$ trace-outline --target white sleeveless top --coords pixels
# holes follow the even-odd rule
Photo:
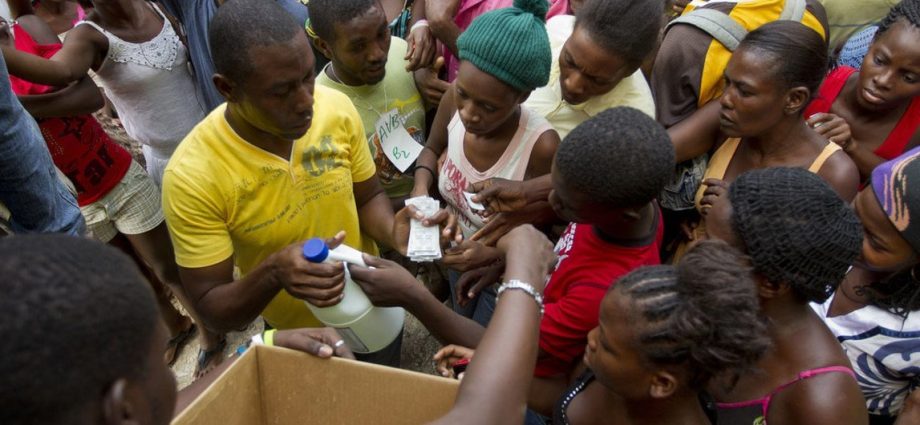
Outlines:
[[[464,153],[464,136],[466,132],[458,113],[454,114],[448,126],[448,146],[446,158],[439,171],[438,183],[439,192],[448,205],[448,209],[457,216],[464,238],[468,238],[484,225],[483,218],[477,211],[471,210],[463,193],[471,184],[492,178],[501,178],[509,180],[522,181],[524,177],[534,145],[542,134],[553,129],[545,118],[522,106],[518,128],[508,146],[496,163],[487,170],[481,172],[471,165]]]
[[[150,3],[153,8],[164,20],[162,31],[151,40],[140,43],[132,43],[123,40],[90,21],[81,21],[77,25],[88,24],[105,35],[109,44],[107,56],[97,72],[98,80],[117,110],[128,135],[143,144],[149,172],[159,184],[167,161],[179,143],[194,126],[205,117],[206,112],[197,98],[193,75],[190,70],[187,51],[169,21],[159,7]]]

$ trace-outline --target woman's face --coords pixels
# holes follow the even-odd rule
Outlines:
[[[853,204],[856,213],[862,223],[864,231],[861,256],[857,261],[866,268],[874,271],[896,273],[918,264],[918,259],[910,244],[906,241],[888,218],[880,204],[871,185],[867,185],[865,189],[858,193]]]
[[[871,110],[881,110],[893,108],[920,95],[920,30],[902,18],[897,21],[884,33],[878,36],[868,50],[859,73],[856,100],[861,107]]]
[[[630,303],[630,298],[614,287],[603,299],[600,310],[599,325],[589,333],[584,362],[595,374],[597,381],[609,390],[629,400],[649,398],[649,389],[653,371],[647,368],[637,347],[634,325],[641,320],[629,315],[634,312]]]
[[[760,135],[773,127],[785,117],[786,91],[777,77],[777,64],[774,56],[757,50],[742,47],[733,54],[724,72],[725,89],[720,99],[721,108],[720,123],[722,132],[730,137],[752,137]]]
[[[454,84],[456,108],[466,131],[479,136],[487,135],[495,131],[513,117],[519,104],[527,98],[509,86],[488,73],[482,71],[468,61],[462,61]]]

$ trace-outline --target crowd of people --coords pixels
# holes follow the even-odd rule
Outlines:
[[[319,321],[310,308],[338,305],[351,278],[377,307],[404,307],[444,346],[434,358],[439,373],[454,379],[452,365],[469,361],[454,407],[437,423],[556,424],[920,424],[920,224],[910,222],[920,207],[920,100],[920,0],[6,0],[10,17],[0,18],[0,306],[0,376],[0,424],[164,424],[234,361],[225,335],[260,321],[265,329],[252,342],[400,368],[403,334],[380,351],[352,352],[340,333]],[[307,261],[303,242],[317,237],[364,251],[364,265]],[[413,261],[407,246],[424,227],[436,227],[443,255],[433,263]],[[169,366],[197,338],[195,384],[179,393]],[[408,201],[422,196],[440,200],[439,211],[425,215]]]

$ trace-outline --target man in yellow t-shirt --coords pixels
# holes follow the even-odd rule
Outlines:
[[[221,6],[210,26],[212,54],[217,72],[213,80],[227,102],[208,115],[183,141],[165,170],[163,205],[183,283],[210,327],[226,332],[245,326],[261,314],[268,324],[279,329],[320,326],[303,301],[319,306],[333,305],[341,301],[344,282],[342,264],[309,263],[301,255],[302,241],[312,237],[328,238],[376,254],[375,241],[403,252],[407,241],[409,210],[405,209],[395,216],[377,177],[357,111],[343,94],[324,88],[314,88],[314,59],[304,31],[274,2],[230,1]],[[399,339],[392,348],[374,354],[367,360],[398,365]],[[234,279],[234,265],[238,266],[242,277]],[[431,222],[443,221],[443,212]]]

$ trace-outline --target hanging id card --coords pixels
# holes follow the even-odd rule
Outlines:
[[[397,109],[394,108],[382,115],[375,125],[376,131],[380,140],[381,146],[386,156],[395,167],[401,172],[405,172],[420,154],[424,146],[416,142],[404,127]]]

